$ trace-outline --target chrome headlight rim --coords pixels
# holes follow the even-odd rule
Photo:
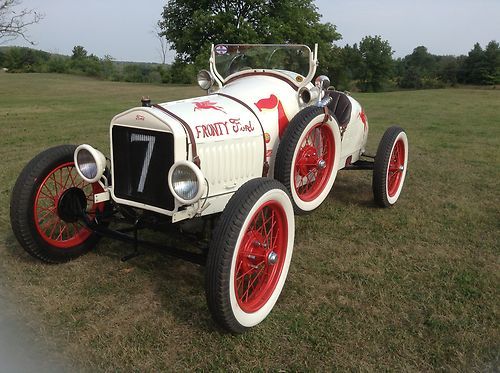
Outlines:
[[[215,81],[213,75],[207,70],[203,69],[198,72],[197,77],[197,81],[200,88],[208,91],[214,85]]]
[[[104,173],[106,168],[106,157],[99,151],[91,146],[87,144],[83,144],[78,146],[75,150],[74,155],[74,162],[77,172],[82,179],[89,183],[94,183],[100,180]],[[82,152],[87,152],[92,159],[96,169],[95,171],[95,175],[86,175],[82,170],[81,163],[78,156]]]
[[[205,179],[203,174],[199,168],[193,162],[185,160],[181,160],[174,163],[171,167],[168,174],[168,185],[171,192],[175,199],[179,201],[182,205],[188,205],[192,204],[196,202],[201,198],[204,193],[205,189]],[[192,198],[188,199],[184,198],[178,194],[174,187],[174,182],[173,177],[176,169],[181,166],[186,167],[192,172],[196,180],[198,187],[196,194]]]

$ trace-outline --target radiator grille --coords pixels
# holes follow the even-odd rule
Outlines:
[[[174,161],[174,147],[173,134],[114,125],[112,131],[113,161],[113,188],[115,196],[119,198],[146,204],[168,210],[174,210],[174,199],[168,187],[168,172]]]

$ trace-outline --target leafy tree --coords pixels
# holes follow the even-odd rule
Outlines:
[[[16,72],[33,72],[40,71],[40,66],[46,63],[50,59],[50,54],[46,52],[24,47],[9,47],[5,52],[4,57],[4,61],[3,65],[11,71]]]
[[[32,9],[15,9],[21,4],[21,0],[0,0],[0,43],[5,43],[20,37],[32,44],[34,44],[27,34],[27,28],[31,25],[39,22],[45,16]]]
[[[102,77],[109,79],[115,74],[115,70],[114,59],[113,57],[109,55],[105,55],[103,59],[101,61]]]
[[[333,49],[333,42],[339,39],[340,35],[336,30],[335,26],[329,23],[324,24],[320,23],[320,16],[312,0],[235,0],[231,1],[211,0],[169,0],[165,6],[159,24],[172,49],[176,51],[176,60],[191,63],[196,62],[196,66],[205,66],[207,62],[211,43],[302,43],[311,45],[316,42],[320,43],[319,64],[325,72],[330,70],[332,66],[331,53]]]
[[[67,58],[64,58],[60,56],[52,56],[48,62],[47,69],[48,72],[55,73],[66,73],[68,69]]]
[[[412,66],[418,68],[423,75],[428,76],[432,76],[435,74],[436,66],[436,59],[434,55],[430,54],[425,46],[419,46],[414,49],[412,53],[404,58],[404,61],[407,66]]]
[[[361,55],[362,69],[358,85],[362,91],[380,91],[391,76],[393,69],[392,48],[387,40],[382,40],[380,36],[365,36],[360,43],[359,50]]]
[[[192,64],[186,64],[181,61],[177,60],[170,66],[169,74],[170,72],[170,80],[172,83],[185,84],[191,84],[195,83],[196,79],[196,67]]]
[[[82,46],[78,45],[74,47],[73,47],[71,59],[76,60],[81,60],[86,58],[87,56],[87,52],[85,48]]]
[[[500,46],[498,42],[493,40],[489,42],[484,51],[484,56],[487,68],[488,75],[487,80],[487,84],[500,84]]]
[[[446,84],[450,84],[453,86],[458,83],[460,66],[460,61],[457,57],[453,56],[439,56],[438,59],[438,65],[437,70],[438,68],[437,76],[439,80]]]
[[[342,48],[334,46],[329,56],[330,62],[330,67],[329,72],[332,83],[337,89],[346,90],[351,90],[353,86],[353,82],[357,80],[361,73],[362,67],[362,57],[356,43],[353,46],[347,45]]]
[[[471,51],[469,52],[467,57],[464,62],[465,78],[465,82],[471,84],[484,84],[487,79],[488,71],[486,61],[484,57],[484,52],[482,48],[479,43],[476,43]]]

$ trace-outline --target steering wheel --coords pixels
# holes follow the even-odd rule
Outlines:
[[[233,57],[229,65],[228,71],[229,69],[229,74],[231,75],[241,70],[239,66],[241,65],[245,56],[244,54],[238,54]]]

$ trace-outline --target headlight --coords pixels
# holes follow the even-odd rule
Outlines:
[[[177,200],[184,204],[191,204],[200,199],[204,191],[204,178],[202,172],[194,163],[184,160],[177,162],[170,168],[168,178],[169,186],[170,190]]]
[[[74,160],[78,174],[86,181],[90,183],[93,183],[99,180],[102,176],[105,170],[106,166],[106,158],[102,153],[91,146],[86,144],[84,144],[77,147],[74,153]]]
[[[205,70],[201,70],[198,74],[197,76],[197,80],[199,85],[201,89],[206,90],[208,90],[212,87],[214,83],[214,79],[212,75],[209,71]]]

